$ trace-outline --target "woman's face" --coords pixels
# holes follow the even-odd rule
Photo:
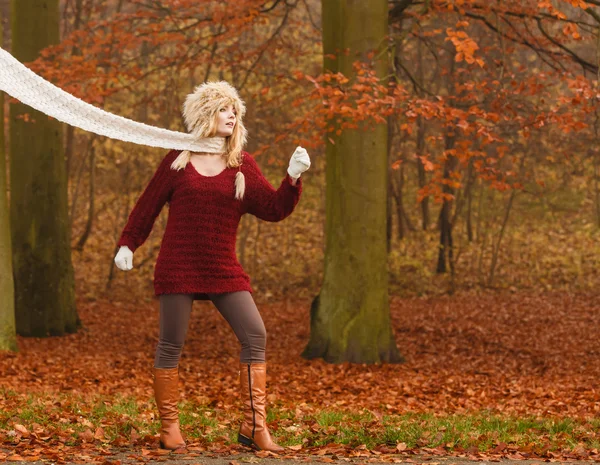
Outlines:
[[[227,137],[232,135],[235,126],[237,121],[237,115],[233,105],[229,105],[219,109],[217,113],[217,128],[216,135],[219,137]]]

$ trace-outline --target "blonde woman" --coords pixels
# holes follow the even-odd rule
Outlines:
[[[302,187],[300,175],[310,167],[310,159],[305,149],[298,147],[291,157],[286,175],[277,190],[266,180],[253,158],[243,150],[247,133],[243,123],[245,105],[234,88],[225,81],[203,83],[188,95],[183,106],[183,115],[188,132],[222,149],[221,153],[212,154],[173,150],[167,154],[134,207],[118,243],[120,248],[115,258],[116,265],[123,270],[132,270],[133,253],[146,240],[163,205],[169,202],[169,217],[155,268],[154,287],[160,302],[160,332],[153,368],[153,388],[161,420],[160,447],[173,450],[187,447],[180,431],[177,405],[179,397],[178,382],[178,365],[194,300],[211,300],[232,328],[241,344],[240,363],[240,384],[244,415],[237,441],[254,449],[278,452],[285,449],[274,443],[267,428],[265,407],[266,391],[266,329],[251,295],[250,281],[237,259],[235,249],[237,228],[242,214],[249,213],[267,221],[281,221],[292,213],[300,198]]]

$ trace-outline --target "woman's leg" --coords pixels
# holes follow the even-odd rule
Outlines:
[[[173,294],[173,295],[160,295],[160,321],[159,340],[156,350],[153,372],[154,378],[153,386],[157,406],[161,421],[160,448],[173,450],[187,447],[181,434],[179,426],[178,404],[179,398],[179,382],[178,367],[180,355],[185,341],[193,300],[193,295]]]
[[[193,295],[183,294],[167,294],[159,296],[160,304],[159,340],[156,348],[154,366],[157,368],[174,368],[178,366],[181,353],[187,332],[193,301]]]
[[[248,363],[265,362],[265,353],[267,336],[265,327],[261,316],[257,308],[251,295],[248,291],[240,291],[231,293],[217,294],[209,294],[209,297],[223,317],[224,317],[231,327],[236,335],[241,345],[240,363]]]
[[[242,400],[244,408],[244,417],[238,433],[238,441],[243,444],[255,449],[280,452],[285,449],[273,442],[266,424],[266,363],[265,359],[266,339],[266,332],[264,324],[250,293],[246,291],[224,294],[209,294],[210,298],[232,328],[241,344],[240,365],[240,385]]]

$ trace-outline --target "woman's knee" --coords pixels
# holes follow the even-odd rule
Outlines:
[[[183,348],[183,344],[173,343],[166,340],[159,340],[156,348],[155,359],[155,367],[160,368],[173,368],[178,366],[181,354]]]
[[[267,336],[266,330],[264,325],[256,327],[250,334],[249,332],[248,336],[249,342],[252,347],[263,350],[266,348]]]

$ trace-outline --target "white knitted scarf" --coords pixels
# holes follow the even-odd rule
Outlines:
[[[196,152],[219,153],[225,152],[225,138],[219,137],[196,139],[193,135],[151,126],[112,114],[85,102],[50,83],[27,68],[6,51],[0,47],[0,90],[41,112],[69,125],[111,138],[143,145],[168,149],[188,150]]]

